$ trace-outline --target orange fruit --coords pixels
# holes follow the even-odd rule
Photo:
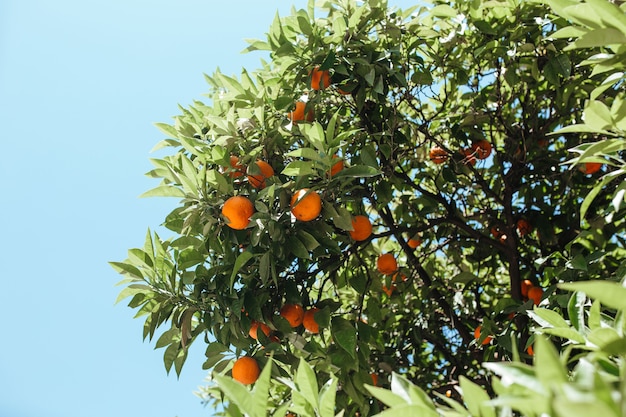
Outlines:
[[[476,141],[472,144],[472,149],[477,159],[486,159],[491,154],[492,150],[492,146],[490,142],[485,139],[480,140]]]
[[[242,230],[247,227],[254,212],[254,208],[252,203],[248,198],[241,196],[235,196],[229,198],[224,204],[222,208],[222,214],[227,220],[227,225],[232,228],[238,230]]]
[[[330,86],[330,75],[328,70],[320,70],[319,67],[315,67],[310,73],[311,77],[311,89],[316,90],[324,89]]]
[[[261,189],[265,188],[266,184],[266,179],[271,177],[274,175],[274,171],[271,165],[264,161],[260,160],[255,162],[261,172],[259,174],[251,175],[247,176],[249,182],[254,188]]]
[[[532,345],[529,345],[527,349],[526,350],[527,354],[531,356],[534,356],[534,350]]]
[[[391,284],[390,287],[387,287],[384,283],[382,289],[384,293],[386,293],[388,297],[391,297],[392,293],[397,289],[397,286],[395,284]]]
[[[537,305],[540,303],[543,295],[543,291],[542,288],[533,286],[534,287],[529,288],[528,291],[528,298],[532,300],[533,300],[534,304]]]
[[[534,286],[532,282],[530,280],[526,279],[521,282],[521,292],[522,296],[527,298],[529,289],[533,287]]]
[[[385,253],[387,254],[382,254],[378,257],[377,262],[377,270],[384,275],[390,275],[396,272],[398,268],[397,262],[393,254],[389,253]]]
[[[305,329],[311,333],[315,334],[319,334],[319,324],[315,320],[314,316],[319,310],[318,308],[312,307],[305,312],[303,318],[302,323]]]
[[[335,175],[344,168],[344,163],[342,159],[341,160],[339,156],[333,155],[332,159],[335,160],[335,159],[339,159],[339,161],[335,163],[331,166],[330,175],[333,176]]]
[[[518,233],[520,236],[524,236],[530,233],[533,229],[531,225],[528,221],[528,220],[521,218],[516,222],[516,226]]]
[[[231,155],[230,158],[230,166],[232,169],[229,175],[232,178],[237,178],[242,176],[244,170],[243,166],[239,163],[239,159],[236,155]]]
[[[298,190],[292,197],[291,202],[291,212],[299,221],[310,221],[318,217],[321,211],[321,198],[317,192],[306,188]]]
[[[436,164],[441,164],[447,161],[449,157],[448,153],[443,149],[441,147],[435,146],[430,150],[429,155],[430,160],[434,162]]]
[[[473,166],[476,165],[477,159],[474,150],[470,148],[466,148],[468,149],[463,149],[461,152],[464,157],[463,162],[464,164]]]
[[[372,231],[372,225],[368,217],[363,215],[358,215],[353,217],[352,222],[352,226],[354,230],[350,231],[349,233],[353,240],[358,241],[362,241],[367,239],[371,235]]]
[[[477,326],[474,332],[474,336],[477,341],[480,339],[482,330],[482,326],[480,325],[478,326]],[[482,345],[486,345],[490,343],[492,339],[492,337],[487,335],[481,343]]]
[[[337,88],[337,92],[342,95],[352,95],[352,93],[353,92],[344,90],[341,88]]]
[[[248,385],[254,383],[258,378],[260,373],[260,369],[256,360],[251,357],[247,356],[243,356],[235,361],[232,370],[232,377],[243,384]]]
[[[495,226],[493,226],[492,228],[491,226],[490,232],[494,238],[498,239],[501,243],[504,243],[506,241],[507,237],[503,232],[501,232],[499,228]]]
[[[378,375],[376,373],[372,373],[370,374],[372,381],[372,385],[377,386],[378,384]]]
[[[600,170],[603,164],[599,163],[589,162],[580,167],[580,171],[588,175],[594,174]]]
[[[258,329],[260,328],[265,335],[269,337],[271,330],[265,323],[261,323],[257,321],[253,321],[250,328],[249,332],[249,336],[256,340],[258,340]]]
[[[407,241],[408,246],[413,249],[417,248],[423,242],[419,239],[411,238]]]
[[[291,327],[295,328],[302,324],[304,317],[304,311],[301,305],[295,304],[285,304],[280,311],[280,315],[286,319],[289,323]]]
[[[314,115],[312,108],[305,114],[306,107],[306,103],[302,101],[298,101],[295,105],[295,109],[289,113],[289,119],[294,123],[305,121],[309,121],[309,122],[313,121]]]

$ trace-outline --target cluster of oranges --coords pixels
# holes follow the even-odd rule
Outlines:
[[[522,281],[521,286],[521,293],[524,300],[532,300],[535,305],[539,305],[543,297],[544,292],[542,288],[533,284],[530,280],[527,279]]]
[[[525,218],[521,218],[516,221],[515,226],[518,234],[521,238],[529,234],[533,231],[533,227],[529,221]],[[491,235],[502,243],[505,243],[508,237],[498,226],[492,226],[490,230]]]
[[[492,145],[487,139],[480,139],[472,143],[471,147],[460,150],[460,152],[463,157],[463,163],[474,166],[478,160],[483,160],[489,157],[492,152]],[[439,146],[435,146],[429,150],[429,159],[436,164],[442,164],[448,161],[451,155],[446,150]]]

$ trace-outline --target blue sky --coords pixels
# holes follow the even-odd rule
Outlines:
[[[239,74],[242,67],[253,70],[259,66],[260,54],[241,54],[247,38],[263,38],[277,11],[284,16],[293,4],[303,8],[307,1],[209,0],[97,0],[88,2],[75,0],[0,0],[0,212],[3,236],[0,242],[0,309],[3,319],[0,341],[0,417],[128,417],[132,416],[183,417],[212,415],[192,393],[203,383],[204,349],[200,342],[193,346],[180,379],[166,373],[162,363],[162,351],[142,339],[142,321],[132,319],[134,312],[123,304],[113,305],[120,288],[113,285],[121,279],[106,262],[125,259],[127,249],[142,245],[147,228],[157,228],[177,201],[164,199],[138,199],[139,195],[157,184],[143,174],[151,169],[149,151],[163,136],[152,124],[171,121],[178,112],[178,104],[187,105],[207,91],[202,73],[211,73],[218,67],[226,74]],[[411,1],[390,2],[407,8]]]

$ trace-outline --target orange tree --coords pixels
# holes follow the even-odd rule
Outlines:
[[[268,390],[265,407],[277,416],[287,410],[312,416],[316,401],[302,402],[304,374],[317,387],[331,381],[332,400],[349,415],[373,415],[383,404],[371,397],[366,385],[388,386],[393,372],[431,393],[449,393],[461,378],[491,390],[483,361],[509,359],[521,351],[522,361],[531,359],[526,349],[532,342],[527,311],[538,305],[569,315],[573,298],[555,286],[560,280],[612,277],[619,269],[625,222],[617,209],[606,217],[614,193],[596,187],[600,177],[617,169],[608,162],[595,174],[565,164],[575,146],[591,162],[609,161],[585,151],[587,145],[604,137],[606,129],[554,132],[580,122],[585,108],[585,124],[603,117],[588,110],[584,103],[603,79],[589,65],[587,45],[601,54],[599,43],[568,47],[568,38],[582,34],[544,4],[520,0],[485,2],[441,2],[404,11],[390,8],[384,0],[332,0],[309,5],[273,22],[265,40],[252,41],[247,49],[267,51],[271,59],[255,72],[243,71],[239,79],[216,72],[206,78],[211,88],[211,104],[196,102],[184,109],[172,125],[157,125],[167,137],[157,147],[172,149],[171,155],[153,161],[155,168],[148,174],[162,183],[145,195],[180,198],[180,205],[165,217],[163,226],[174,234],[166,239],[149,231],[143,247],[129,250],[128,259],[111,265],[126,277],[119,299],[130,297],[130,304],[145,319],[144,334],[164,350],[165,368],[181,371],[190,343],[207,343],[205,366],[218,382],[204,390],[208,402],[222,402],[224,392],[230,400],[225,414],[240,415],[241,388],[228,379],[235,359],[248,355],[259,365],[263,390]],[[372,224],[372,233],[353,239],[356,216],[366,216]],[[615,82],[602,90],[609,102],[621,86]],[[579,2],[555,2],[555,9]],[[578,208],[586,200],[584,219]]]

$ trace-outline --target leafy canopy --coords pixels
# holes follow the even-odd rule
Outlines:
[[[624,278],[624,234],[623,131],[626,112],[622,86],[626,21],[623,10],[603,0],[538,2],[521,0],[442,2],[401,10],[389,8],[386,1],[328,0],[274,19],[265,40],[251,40],[246,51],[265,50],[271,58],[257,70],[235,77],[216,72],[208,76],[210,104],[194,101],[170,124],[156,125],[168,137],[156,146],[172,150],[170,155],[152,161],[155,168],[147,174],[162,181],[144,196],[175,197],[180,202],[162,224],[173,236],[165,239],[149,230],[143,247],[129,250],[127,260],[110,264],[125,277],[120,295],[145,320],[144,335],[164,350],[165,367],[180,374],[190,343],[207,343],[205,368],[214,374],[214,383],[202,390],[208,403],[220,403],[226,395],[225,415],[284,415],[287,409],[300,415],[333,416],[340,409],[346,416],[412,412],[435,416],[444,402],[449,414],[496,415],[495,407],[509,407],[530,415],[540,414],[551,400],[566,405],[567,388],[530,404],[512,403],[514,395],[535,397],[553,383],[567,384],[566,375],[573,368],[592,374],[600,362],[574,361],[574,352],[595,345],[602,352],[623,354],[622,303],[615,297],[588,306],[585,292],[594,297],[600,287],[558,286],[559,282]],[[264,370],[251,391],[227,376],[235,357],[252,355]],[[255,209],[245,230],[234,230],[220,211],[231,196],[245,196]],[[312,221],[299,221],[291,214],[292,196],[303,188],[321,197],[321,214]],[[313,317],[321,329],[318,335],[292,325],[279,313],[286,303],[319,309]],[[350,237],[356,215],[368,216],[374,232],[362,242]],[[399,268],[387,275],[376,269],[380,254],[392,254]],[[537,338],[536,371],[529,365],[534,326],[545,336]],[[275,172],[260,184],[258,160],[266,161]],[[591,161],[603,164],[599,172],[589,174],[577,168]],[[253,322],[267,324],[269,333],[248,334]],[[599,328],[600,316],[616,325],[613,335]],[[601,357],[613,374],[621,372],[608,356]],[[538,297],[522,293],[523,281]],[[495,392],[510,399],[488,401]],[[316,73],[327,71],[329,86]],[[515,361],[484,366],[483,361]],[[487,370],[503,378],[489,381]],[[473,330],[480,325],[482,330],[477,341]],[[566,343],[553,346],[546,337]],[[339,160],[344,168],[330,173]],[[505,377],[518,382],[507,387]]]

